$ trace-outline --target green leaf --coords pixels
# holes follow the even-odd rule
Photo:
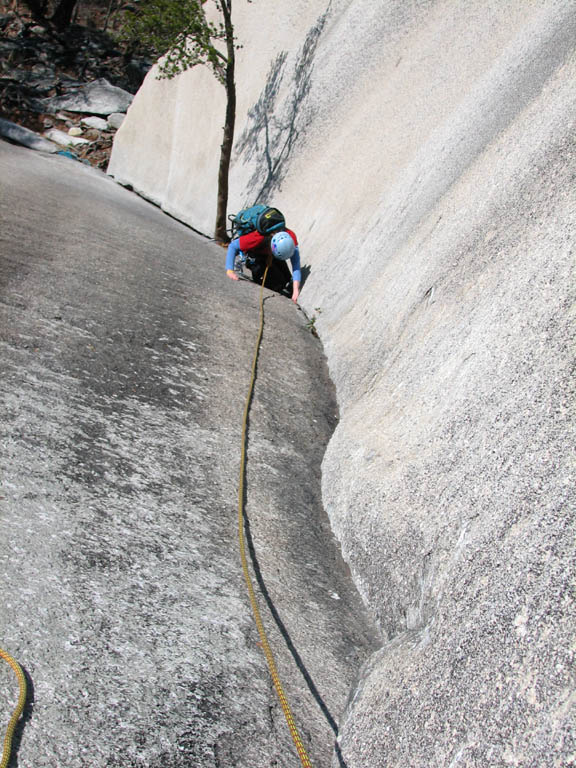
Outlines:
[[[171,78],[197,65],[206,65],[210,67],[218,81],[224,84],[228,60],[226,54],[226,30],[223,22],[213,23],[206,18],[204,7],[209,0],[141,0],[136,9],[126,12],[121,38],[135,48],[159,58],[164,57],[159,67],[159,78]],[[212,0],[219,12],[223,12],[220,0]]]

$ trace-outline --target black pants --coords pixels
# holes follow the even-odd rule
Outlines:
[[[281,293],[289,293],[292,289],[292,276],[289,268],[286,262],[278,259],[272,258],[272,262],[268,270],[265,287]],[[246,261],[246,265],[250,270],[252,274],[252,279],[259,284],[262,284],[262,280],[265,272],[267,260],[265,256],[255,255],[257,256],[249,256]]]

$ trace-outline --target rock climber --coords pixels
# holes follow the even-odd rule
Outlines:
[[[233,280],[239,280],[238,273],[235,268],[238,256],[240,265],[245,264],[251,272],[253,281],[261,284],[268,260],[272,255],[271,262],[266,279],[266,287],[274,291],[291,295],[292,301],[296,303],[299,297],[301,278],[300,257],[297,238],[293,231],[287,229],[278,232],[273,235],[263,235],[256,231],[241,236],[232,240],[228,247],[226,261],[226,271],[229,278]],[[286,263],[290,260],[292,268],[292,274]]]

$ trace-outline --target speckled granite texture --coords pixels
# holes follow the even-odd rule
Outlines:
[[[63,157],[49,156],[0,142],[0,369],[2,377],[0,479],[0,644],[23,664],[32,681],[24,723],[18,730],[14,765],[77,768],[216,768],[220,766],[292,766],[297,759],[265,662],[251,612],[238,553],[237,496],[241,425],[258,325],[259,286],[222,280],[218,264],[223,251],[91,168]],[[265,330],[250,420],[247,474],[248,545],[262,578],[256,587],[262,615],[298,727],[315,765],[330,764],[339,720],[361,665],[378,645],[334,540],[321,504],[320,462],[338,413],[319,341],[308,330],[305,318],[288,299],[265,291]],[[4,729],[17,696],[16,680],[7,664],[0,664],[0,718]]]
[[[231,184],[230,211],[264,196],[283,209],[301,239],[303,260],[310,272],[300,300],[321,333],[342,416],[323,462],[323,501],[358,585],[387,640],[368,665],[348,711],[341,739],[348,768],[459,766],[566,766],[574,763],[574,381],[571,375],[574,352],[575,145],[576,9],[570,0],[463,3],[451,0],[401,2],[366,0],[275,4],[275,24],[258,26],[259,2],[236,9],[239,38],[239,120]],[[116,139],[110,171],[201,230],[208,231],[214,217],[216,164],[224,94],[202,73],[193,72],[172,84],[147,79]]]

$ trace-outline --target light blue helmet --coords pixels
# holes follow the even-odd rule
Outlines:
[[[271,249],[274,257],[280,260],[288,260],[293,254],[295,249],[295,245],[293,240],[289,233],[285,231],[277,232],[272,238],[271,243]]]

